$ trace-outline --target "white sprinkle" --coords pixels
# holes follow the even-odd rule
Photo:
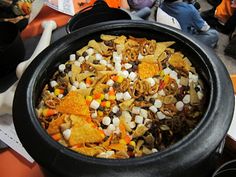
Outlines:
[[[139,115],[135,116],[135,123],[140,124],[144,123],[143,122],[143,117],[141,116],[137,116]]]
[[[178,101],[176,104],[176,108],[178,111],[182,111],[184,107],[184,105],[182,101]]]
[[[91,117],[93,118],[97,118],[97,111],[93,112],[95,113],[92,113]]]
[[[186,95],[185,95],[183,99],[183,103],[187,104],[190,103],[190,95],[188,94]]]
[[[107,61],[102,59],[101,61],[100,59],[100,64],[107,66],[105,65],[107,65]]]
[[[78,89],[73,85],[72,85],[70,89],[70,91],[74,91]]]
[[[142,60],[144,58],[142,54],[140,53],[139,52],[138,59],[138,60]]]
[[[90,48],[86,50],[87,54],[90,56],[94,53],[94,49]]]
[[[202,100],[203,96],[204,96],[202,92],[200,91],[198,91],[197,94],[199,99]]]
[[[140,112],[141,108],[139,107],[133,106],[135,107],[133,107],[131,112],[134,114],[140,114]]]
[[[74,64],[76,66],[80,67],[81,63],[79,61],[75,61]]]
[[[128,122],[130,123],[128,124],[131,129],[135,128],[136,127],[136,123],[134,121],[130,121],[132,122]]]
[[[127,70],[128,69],[132,68],[132,64],[128,63],[125,63],[124,66]]]
[[[148,113],[147,110],[143,109],[141,109],[140,112],[140,116],[144,117],[142,118],[147,118],[148,117]]]
[[[80,64],[81,63],[82,64],[85,60],[86,59],[82,56],[80,56],[78,60]]]
[[[120,122],[120,119],[118,117],[114,117],[112,121],[114,126],[119,126]]]
[[[97,53],[96,52],[95,56],[97,60],[102,60],[103,58],[103,56],[101,54]]]
[[[114,82],[112,79],[109,79],[106,84],[111,87],[113,86]]]
[[[107,128],[108,130],[113,131],[117,128],[112,124],[110,124]]]
[[[54,87],[58,85],[58,83],[54,80],[50,82],[51,87]]]
[[[128,77],[133,81],[136,79],[137,75],[135,72],[130,72],[129,76]]]
[[[71,54],[70,57],[70,61],[75,61],[76,59],[76,55],[75,54]]]
[[[112,109],[112,112],[116,114],[119,110],[119,108],[116,104]]]
[[[58,98],[60,98],[60,99],[64,97],[64,95],[62,94],[60,94],[59,93]]]
[[[132,117],[128,111],[123,111],[122,114],[122,116],[124,116],[126,122],[131,122],[132,118]]]
[[[77,89],[79,87],[79,83],[80,82],[76,81],[73,83],[73,87],[74,85]]]
[[[64,130],[62,134],[63,134],[63,135],[66,140],[70,140],[69,139],[71,135],[71,129],[68,129]]]
[[[104,125],[108,125],[112,122],[111,121],[110,117],[106,116],[105,116],[102,121],[102,122]]]
[[[117,94],[116,92],[116,100],[120,101],[120,100],[124,99],[124,94],[122,92],[118,92]]]
[[[60,64],[58,68],[60,70],[58,71],[64,72],[65,68],[66,68],[65,65],[66,64]]]
[[[90,105],[91,108],[96,110],[96,108],[97,110],[100,105],[100,103],[95,100],[93,100]]]
[[[156,107],[152,105],[152,106],[149,107],[149,111],[150,110],[154,113],[158,112],[157,111],[157,108]]]
[[[158,90],[158,94],[161,96],[165,96],[165,93],[163,89],[159,91]]]
[[[159,111],[158,113],[157,111],[157,115],[159,119],[160,120],[165,119],[166,115],[165,117],[165,113],[164,115],[163,113]]]
[[[82,89],[86,89],[86,84],[84,82],[80,82],[79,84],[79,88]]]
[[[154,103],[154,106],[157,108],[161,108],[162,106],[162,101],[158,99],[156,99]]]
[[[124,100],[128,100],[132,98],[128,91],[127,90],[124,94]]]
[[[150,85],[152,88],[155,84],[155,80],[152,78],[147,78],[146,80]]]

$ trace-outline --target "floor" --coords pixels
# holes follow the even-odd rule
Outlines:
[[[227,45],[229,40],[228,35],[227,35],[220,33],[220,38],[218,42],[218,45],[216,49],[214,49],[219,58],[221,59],[226,66],[227,69],[230,74],[236,74],[236,59],[233,58],[228,56],[224,55],[224,50]],[[205,0],[198,0],[198,1],[201,5],[201,9],[199,10],[204,11],[210,9],[211,9],[211,5]]]

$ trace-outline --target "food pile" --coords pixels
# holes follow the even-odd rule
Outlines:
[[[113,159],[138,157],[154,153],[162,150],[170,146],[178,141],[188,134],[194,128],[201,119],[203,112],[204,100],[204,88],[203,84],[191,63],[181,52],[175,50],[170,46],[176,43],[172,41],[160,42],[144,38],[127,37],[123,35],[119,36],[101,34],[101,41],[90,40],[87,45],[77,51],[76,54],[71,54],[67,62],[58,66],[58,69],[43,90],[36,110],[40,121],[43,127],[53,139],[72,150],[85,155],[102,158],[113,158]]]

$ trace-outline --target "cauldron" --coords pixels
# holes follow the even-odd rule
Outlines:
[[[121,20],[100,23],[83,28],[78,31],[73,32],[57,41],[47,48],[40,54],[36,58],[30,65],[24,73],[19,83],[15,93],[13,109],[13,115],[15,127],[20,140],[27,151],[36,161],[45,170],[56,176],[71,177],[79,176],[84,177],[96,176],[99,177],[149,177],[153,176],[158,177],[205,177],[212,173],[214,169],[215,158],[218,152],[217,149],[224,139],[232,119],[234,104],[233,87],[228,73],[224,65],[217,57],[211,49],[196,40],[176,29],[152,22],[140,21]],[[87,44],[90,39],[99,40],[100,34],[122,35],[138,37],[144,37],[148,39],[154,39],[158,41],[175,41],[176,43],[172,46],[175,50],[180,51],[189,58],[204,81],[207,92],[206,95],[207,102],[202,120],[190,133],[177,143],[166,149],[160,152],[140,157],[129,159],[104,159],[91,157],[80,154],[66,148],[53,140],[41,126],[36,114],[35,108],[37,104],[43,88],[61,63],[65,63],[69,55]]]

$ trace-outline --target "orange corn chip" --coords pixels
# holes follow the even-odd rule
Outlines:
[[[69,141],[69,143],[71,146],[82,143],[91,143],[100,142],[102,141],[104,137],[96,127],[94,127],[94,125],[90,123],[87,123],[83,125],[76,124],[72,127],[71,131],[71,135]]]
[[[125,144],[120,143],[116,144],[112,144],[108,147],[111,149],[119,151],[125,151],[126,153],[127,149],[127,145]]]
[[[67,115],[63,115],[57,118],[58,119],[53,120],[50,122],[47,130],[48,134],[52,135],[53,134],[59,133],[60,131],[60,126],[64,121],[64,117]]]
[[[144,79],[155,76],[156,75],[159,73],[159,65],[156,63],[142,62],[142,63],[138,65],[138,74],[141,79]]]
[[[77,115],[89,117],[90,115],[89,108],[87,104],[86,105],[86,101],[83,96],[76,91],[70,91],[62,100],[58,106],[57,105],[57,110],[62,113],[72,114]]]
[[[103,152],[105,151],[100,147],[96,147],[98,146],[94,147],[82,147],[74,149],[72,149],[82,154],[90,156],[94,156]]]

